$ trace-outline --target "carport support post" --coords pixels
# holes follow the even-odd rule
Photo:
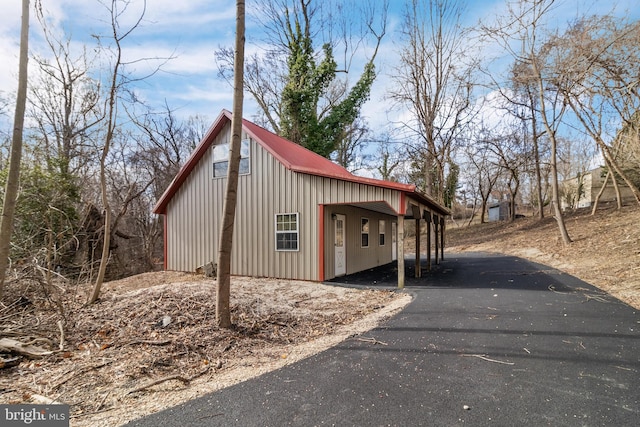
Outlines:
[[[436,215],[433,216],[434,220],[435,248],[435,263],[437,264],[439,263],[438,259],[439,253],[439,233],[438,229],[439,221],[439,217]]]
[[[420,251],[421,252],[420,242],[421,238],[420,234],[420,217],[415,218],[415,227],[416,231],[415,236],[415,278],[420,278],[421,276]]]
[[[440,244],[441,252],[441,260],[445,259],[444,258],[444,254],[445,236],[445,218],[441,216],[440,220],[441,232],[440,236],[441,240],[441,246]]]
[[[400,289],[404,288],[405,282],[405,276],[404,249],[404,215],[398,215],[398,234],[397,251],[398,255],[397,260],[398,282],[398,288]]]
[[[431,270],[431,238],[432,226],[431,228],[432,217],[430,212],[428,212],[427,211],[425,219],[427,224],[426,236],[427,234],[427,271],[430,272]]]

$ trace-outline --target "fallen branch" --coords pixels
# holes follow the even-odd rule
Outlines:
[[[0,341],[0,350],[4,350],[6,352],[19,354],[28,357],[33,358],[37,358],[53,354],[53,352],[44,349],[30,344],[25,343],[9,338],[2,338]]]
[[[133,389],[127,392],[126,395],[138,392],[159,384],[169,381],[176,380],[183,382],[183,384],[189,384],[190,380],[180,375],[172,375],[170,376],[164,377],[147,383]]]
[[[388,345],[388,343],[376,340],[375,338],[356,338],[357,341],[360,341],[370,343],[375,345],[378,344],[386,346]]]
[[[62,351],[64,347],[64,341],[65,337],[64,333],[63,324],[61,320],[57,320],[57,325],[60,331],[60,337],[59,350]]]
[[[514,363],[510,362],[506,362],[489,358],[484,355],[476,354],[462,354],[463,357],[474,357],[490,362],[508,365],[514,365]]]
[[[571,292],[563,292],[556,290],[555,286],[553,285],[549,285],[548,288],[551,291],[558,294],[567,295],[571,294]]]
[[[19,365],[20,362],[22,358],[21,356],[17,356],[15,357],[4,359],[5,358],[0,358],[0,369],[7,368]]]
[[[150,340],[135,340],[125,344],[128,345],[146,344],[149,345],[156,345],[160,346],[170,344],[172,340],[162,340],[158,341]]]
[[[602,297],[598,295],[590,295],[585,293],[584,295],[586,298],[586,302],[593,300],[604,303],[608,303],[611,302]]]
[[[107,398],[111,393],[111,391],[108,391],[101,400],[98,406],[97,407],[96,411],[100,411],[102,409]]]
[[[59,405],[63,404],[63,403],[54,399],[44,396],[37,394],[30,394],[30,400],[34,402],[35,404],[48,405]]]
[[[70,371],[71,375],[69,375],[64,379],[60,381],[54,385],[49,387],[51,390],[55,390],[65,383],[74,378],[89,371],[99,369],[113,362],[112,361],[108,361],[97,365],[85,367],[77,371]]]
[[[205,374],[209,370],[208,366],[207,368],[200,372],[190,377],[186,377],[179,375],[172,375],[168,376],[155,380],[149,382],[133,389],[124,394],[127,395],[141,391],[162,383],[169,381],[176,380],[180,381],[184,384],[188,384],[195,379]]]

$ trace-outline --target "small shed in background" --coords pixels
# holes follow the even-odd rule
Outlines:
[[[510,203],[507,201],[503,201],[489,205],[488,210],[488,218],[489,222],[501,221],[509,219],[509,215]]]

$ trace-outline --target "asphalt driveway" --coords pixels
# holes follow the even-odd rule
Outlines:
[[[348,426],[517,426],[636,426],[640,419],[640,317],[637,310],[577,279],[545,266],[513,257],[477,253],[448,255],[440,266],[421,280],[408,283],[405,291],[414,294],[414,300],[400,313],[374,330],[300,362],[131,423],[137,426],[316,426],[325,425]],[[365,286],[370,278],[360,277],[357,286]],[[374,279],[376,287],[391,284]]]

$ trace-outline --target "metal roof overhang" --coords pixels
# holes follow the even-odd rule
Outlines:
[[[347,205],[357,207],[363,209],[385,214],[392,216],[397,216],[398,214],[389,204],[383,201],[373,201],[371,202],[348,203]]]

